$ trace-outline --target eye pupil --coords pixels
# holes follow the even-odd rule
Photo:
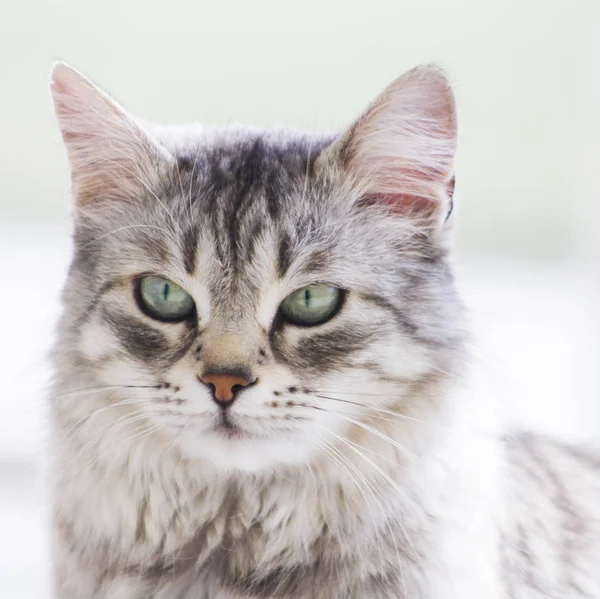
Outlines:
[[[142,277],[138,280],[138,290],[135,296],[142,311],[147,315],[158,320],[173,322],[185,320],[194,313],[195,304],[191,296],[182,288],[168,279],[149,275]]]
[[[287,322],[300,326],[313,326],[325,323],[337,314],[343,298],[343,291],[338,288],[325,284],[313,284],[296,290],[283,301],[280,307],[280,313]]]

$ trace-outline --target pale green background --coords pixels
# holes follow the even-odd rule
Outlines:
[[[237,2],[113,0],[39,0],[5,3],[0,20],[1,91],[0,128],[3,140],[0,159],[0,218],[27,214],[41,218],[63,219],[69,206],[67,169],[46,90],[48,70],[53,59],[65,59],[102,85],[132,110],[160,122],[200,121],[213,123],[244,122],[263,125],[283,124],[310,129],[337,129],[355,117],[391,80],[415,64],[432,61],[445,66],[455,84],[460,108],[461,137],[458,178],[462,223],[460,243],[472,248],[556,256],[572,250],[580,197],[574,193],[574,184],[581,176],[578,139],[589,131],[590,96],[597,63],[591,52],[592,26],[599,13],[597,0],[373,0],[365,2],[313,0],[290,2],[282,0]]]

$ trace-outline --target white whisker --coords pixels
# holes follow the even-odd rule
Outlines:
[[[400,419],[422,423],[427,424],[427,422],[407,415],[392,411],[379,408],[358,402],[329,396],[319,395],[314,396],[323,399],[327,399],[357,406],[361,407],[367,410],[385,414],[393,416]]]
[[[394,533],[389,522],[389,516],[393,517],[396,521],[405,535],[401,522],[395,515],[393,510],[388,507],[388,511],[384,510],[385,501],[382,495],[366,478],[362,472],[336,448],[330,442],[325,441],[330,449],[335,452],[335,455],[347,465],[346,471],[350,474],[350,478],[354,479],[347,468],[350,468],[362,482],[373,498],[380,510],[394,546],[403,585],[405,584],[402,568],[403,563],[400,557],[400,553]],[[366,504],[369,510],[369,502],[361,491]],[[381,541],[378,535],[378,545],[381,551]],[[372,512],[371,513],[372,521],[375,522]],[[380,557],[383,566],[382,553]],[[376,535],[379,534],[375,526]]]
[[[414,454],[394,440],[389,437],[376,429],[342,414],[338,414],[339,417],[364,430],[369,432],[378,437],[386,441],[399,450],[405,455],[414,460],[418,459]]]
[[[418,516],[423,517],[423,515],[415,508],[405,490],[403,489],[386,473],[372,460],[366,456],[356,447],[347,440],[326,428],[319,425],[316,425],[328,432],[328,434],[335,438],[354,452],[376,470],[392,488],[398,492],[403,497],[407,504],[412,506]],[[410,544],[410,538],[403,526],[401,530]]]
[[[142,405],[150,403],[153,400],[146,398],[133,398],[131,399],[125,399],[97,409],[86,415],[68,429],[65,434],[61,436],[61,440],[68,440],[71,434],[79,427],[94,417],[111,409],[114,409],[126,405]]]
[[[372,521],[380,556],[380,561],[383,567],[384,562],[381,541],[376,523],[375,517],[368,499],[359,483],[361,480],[365,487],[371,494],[386,520],[386,515],[380,503],[375,496],[368,482],[365,478],[349,461],[345,459],[347,466],[342,459],[343,457],[330,442],[326,440],[324,436],[314,436],[317,441],[323,443],[320,447],[334,462],[342,467],[356,487],[361,495],[369,513]],[[355,471],[355,473],[359,478],[358,482],[349,467],[351,466]]]
[[[106,391],[124,389],[155,389],[157,390],[161,388],[161,384],[151,385],[140,385],[127,383],[125,384],[114,384],[102,385],[91,387],[87,387],[69,391],[55,395],[54,398],[61,398],[87,394],[90,393],[95,393],[101,391]]]

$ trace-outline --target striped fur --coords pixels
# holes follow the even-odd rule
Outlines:
[[[242,128],[160,127],[140,122],[71,68],[61,64],[54,67],[51,89],[73,172],[75,204],[75,251],[63,297],[64,309],[54,356],[56,379],[51,400],[54,432],[56,599],[469,599],[600,598],[600,460],[593,453],[530,435],[506,435],[485,398],[472,392],[468,371],[468,335],[451,268],[450,237],[456,131],[454,100],[446,79],[437,69],[425,66],[400,78],[344,133],[337,137]],[[290,326],[279,317],[278,306],[294,290],[319,281],[345,289],[340,312],[328,322],[312,328]],[[138,308],[134,281],[148,272],[173,280],[194,297],[194,317],[178,323],[156,321]],[[207,368],[228,368],[257,377],[230,409],[230,419],[244,431],[240,437],[228,438],[213,429],[219,411],[201,379]]]

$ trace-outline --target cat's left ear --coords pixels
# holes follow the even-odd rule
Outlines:
[[[454,164],[457,141],[457,121],[454,97],[448,80],[438,67],[426,66],[413,69],[398,79],[374,102],[354,125],[334,143],[332,149],[342,167],[346,181],[353,187],[353,195],[358,203],[382,205],[413,220],[414,224],[432,234],[442,229],[452,210],[454,186]]]
[[[63,63],[56,63],[51,71],[50,86],[57,117],[70,162],[77,205],[89,207],[108,201],[127,202],[139,197],[144,187],[149,187],[161,168],[172,163],[172,157],[144,128],[139,121],[129,114],[103,91],[74,69]]]

